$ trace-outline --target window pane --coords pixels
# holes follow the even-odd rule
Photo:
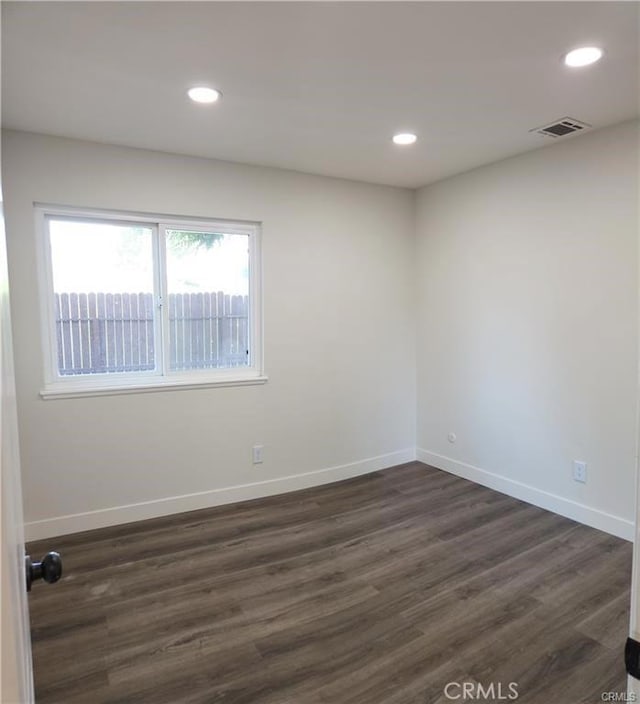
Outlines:
[[[76,375],[149,371],[155,369],[152,228],[143,226],[51,218],[49,224],[57,340],[58,371],[62,375]]]
[[[249,303],[249,236],[245,235],[200,232],[195,230],[167,229],[167,273],[169,317],[169,367],[171,371],[196,369],[240,367],[249,365],[249,340],[248,325]]]

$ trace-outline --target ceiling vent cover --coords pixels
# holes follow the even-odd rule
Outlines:
[[[564,117],[545,126],[532,129],[530,132],[534,132],[554,138],[560,137],[577,132],[583,131],[591,127],[588,123],[582,122],[573,118],[568,117]]]

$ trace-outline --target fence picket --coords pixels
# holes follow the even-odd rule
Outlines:
[[[190,320],[191,334],[191,368],[202,368],[201,331],[202,304],[201,295],[197,294],[189,294],[191,314]]]
[[[112,371],[115,364],[115,334],[114,311],[114,295],[108,292],[105,296],[105,308],[106,352],[106,368],[108,371]]]
[[[203,318],[203,366],[207,368],[211,366],[212,347],[211,332],[211,293],[207,292],[203,294],[203,310],[202,314]]]
[[[179,295],[181,315],[180,322],[179,340],[182,351],[182,369],[189,369],[191,360],[190,353],[190,326],[189,322],[190,310],[190,303],[188,295]]]
[[[96,293],[95,304],[96,318],[92,326],[92,331],[95,331],[95,337],[98,341],[99,346],[98,351],[98,371],[103,373],[108,371],[107,358],[107,343],[108,345],[105,302],[105,293]]]
[[[114,371],[120,372],[124,370],[124,337],[122,325],[122,293],[115,293],[113,299],[114,342]]]
[[[95,293],[89,293],[87,296],[87,319],[86,324],[88,332],[89,344],[89,371],[94,373],[102,371],[100,359],[100,339],[97,327],[98,322],[97,317],[97,302]]]
[[[58,370],[61,374],[65,374],[68,369],[73,369],[70,352],[71,342],[69,326],[69,293],[56,293],[56,330],[58,341]]]
[[[83,373],[88,373],[90,369],[90,362],[89,339],[87,326],[88,322],[87,305],[87,295],[83,293],[77,294],[77,320],[78,334],[80,342],[79,348],[80,356],[80,365]]]
[[[154,335],[154,323],[153,319],[154,307],[154,298],[152,293],[143,294],[144,308],[146,352],[146,368],[150,370],[155,368]]]
[[[215,363],[218,368],[223,366],[222,360],[224,355],[222,345],[222,319],[224,316],[224,294],[218,291],[215,295],[216,311],[215,324],[216,354]]]
[[[130,325],[132,330],[131,337],[131,358],[132,356],[131,365],[132,370],[140,370],[141,366],[140,353],[140,314],[138,308],[138,294],[131,294],[129,304],[130,302]]]
[[[75,292],[69,295],[69,311],[71,332],[72,352],[73,368],[82,371],[82,366],[80,340],[79,325],[78,321],[79,317],[78,300],[78,296]]]

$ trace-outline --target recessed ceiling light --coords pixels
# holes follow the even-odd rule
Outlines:
[[[603,56],[603,50],[597,47],[582,47],[571,51],[566,54],[564,60],[566,65],[572,67],[580,67],[592,64],[598,61]]]
[[[220,91],[207,87],[200,86],[192,88],[188,91],[189,98],[195,102],[202,103],[213,103],[219,100],[221,96]]]
[[[417,136],[412,133],[400,133],[393,136],[392,140],[395,144],[400,145],[411,145],[417,141]]]

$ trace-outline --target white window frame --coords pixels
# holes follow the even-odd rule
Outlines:
[[[261,236],[261,223],[152,214],[90,209],[44,204],[35,204],[39,289],[44,367],[44,385],[39,395],[44,399],[63,398],[223,386],[239,386],[265,383],[269,378],[264,374],[263,359]],[[58,369],[57,337],[52,263],[48,220],[65,218],[124,224],[144,225],[152,229],[153,247],[154,291],[157,313],[154,320],[156,369],[150,371],[80,375],[60,375]],[[172,372],[169,367],[168,307],[162,304],[161,296],[167,292],[166,266],[166,229],[196,230],[200,232],[239,234],[249,236],[249,366],[215,369],[200,369]]]

